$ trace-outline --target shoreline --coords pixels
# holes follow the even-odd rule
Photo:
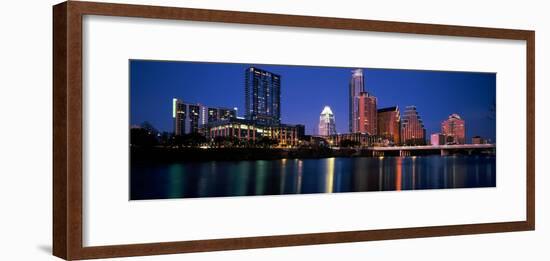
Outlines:
[[[291,149],[269,148],[211,148],[207,149],[197,148],[177,148],[155,147],[144,148],[130,147],[130,161],[141,162],[191,162],[214,161],[242,161],[265,160],[290,159],[317,159],[337,157],[353,158],[356,157],[370,157],[377,158],[381,156],[388,157],[400,157],[399,153],[394,152],[383,155],[379,155],[373,150],[368,148],[360,149],[343,149],[321,148],[305,148]],[[420,151],[408,156],[432,156],[439,155],[443,157],[438,151]],[[486,153],[477,150],[474,154],[461,151],[456,151],[448,156],[457,155],[496,155],[493,153]]]

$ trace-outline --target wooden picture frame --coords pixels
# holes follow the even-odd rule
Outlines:
[[[366,241],[458,235],[535,230],[535,31],[440,25],[303,16],[180,8],[69,1],[53,6],[53,207],[53,255],[68,260],[165,254],[274,247]],[[359,231],[352,231],[220,239],[90,247],[83,247],[83,179],[82,175],[83,161],[83,136],[82,132],[83,112],[82,70],[83,60],[83,24],[82,20],[84,15],[92,15],[149,18],[281,26],[352,30],[430,35],[475,37],[480,38],[526,40],[527,131],[526,178],[526,220],[515,222],[472,224]]]

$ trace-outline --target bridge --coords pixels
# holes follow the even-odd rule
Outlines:
[[[436,145],[414,146],[405,146],[383,147],[370,147],[369,150],[373,151],[373,156],[383,156],[386,154],[395,154],[399,153],[399,156],[410,156],[414,154],[433,154],[438,151],[442,157],[454,153],[459,153],[457,152],[465,153],[469,155],[473,153],[495,153],[496,145],[494,144],[459,144],[457,145]]]

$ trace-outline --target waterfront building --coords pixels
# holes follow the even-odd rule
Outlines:
[[[441,124],[441,132],[448,137],[448,143],[457,144],[465,144],[465,122],[459,115],[455,113],[450,115],[447,120],[443,121]]]
[[[296,124],[297,134],[299,139],[303,139],[306,135],[305,134],[305,125],[301,124]]]
[[[280,99],[281,77],[279,75],[263,70],[254,67],[246,68],[245,75],[245,119],[253,121],[262,124],[280,124]]]
[[[425,130],[424,125],[420,116],[415,106],[407,106],[403,115],[402,114],[401,129],[401,144],[406,145],[425,145]]]
[[[217,108],[218,113],[218,117],[216,118],[212,118],[214,119],[210,121],[210,120],[207,122],[211,122],[219,120],[224,120],[237,117],[237,109],[236,107],[232,109],[223,107],[218,107],[220,108]]]
[[[321,136],[327,136],[337,134],[335,124],[335,118],[333,113],[330,107],[329,106],[325,106],[320,115],[319,124],[319,133],[317,133]]]
[[[173,106],[172,115],[174,127],[173,131],[175,135],[181,135],[185,133],[186,126],[187,110],[187,106],[181,100],[174,98],[173,101],[172,108]]]
[[[356,143],[358,147],[370,147],[379,144],[379,137],[365,133],[346,133],[344,134],[338,134],[327,136],[326,139],[329,146],[338,147],[340,146],[341,142],[346,140]]]
[[[472,144],[486,144],[490,143],[489,140],[486,139],[481,137],[482,136],[475,136],[473,137],[472,138]]]
[[[297,146],[299,142],[298,129],[297,125],[279,124],[274,124],[264,125],[254,121],[244,119],[230,118],[229,119],[221,120],[214,122],[208,123],[203,130],[203,135],[208,139],[213,140],[217,137],[232,137],[242,141],[251,142],[251,143],[260,141],[262,137],[265,137],[276,141],[276,146],[281,147],[292,147]]]
[[[232,109],[223,107],[209,107],[202,105],[198,104],[200,111],[200,124],[198,125],[202,126],[208,123],[231,118],[235,118],[237,113],[236,114],[237,109],[236,108]]]
[[[352,133],[359,132],[359,102],[359,98],[364,90],[364,78],[362,69],[356,69],[352,71],[352,75],[349,86],[349,132]]]
[[[358,107],[359,105],[358,112],[359,112],[358,119],[359,128],[358,128],[357,132],[366,133],[370,135],[377,135],[377,98],[371,95],[367,92],[361,92],[358,101]]]
[[[174,98],[172,101],[173,110],[172,114],[174,126],[174,135],[180,135],[199,132],[200,128],[208,123],[237,117],[236,116],[236,110],[222,107],[211,107],[196,103],[187,103],[180,99]]]
[[[189,130],[185,133],[194,133],[198,132],[199,128],[200,115],[201,107],[203,107],[199,104],[188,104],[187,106],[188,110],[188,114],[187,115],[189,120],[187,125],[189,126]]]
[[[440,133],[433,133],[430,138],[430,142],[432,146],[446,145],[446,136]]]
[[[394,144],[400,144],[401,120],[399,109],[397,106],[382,108],[377,110],[377,116],[378,136],[382,137],[382,138],[387,140]]]
[[[218,120],[219,113],[219,109],[215,108],[208,108],[204,106],[202,107],[201,108],[201,124],[203,125],[209,122],[215,121]]]

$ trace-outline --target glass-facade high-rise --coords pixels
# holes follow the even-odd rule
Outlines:
[[[188,107],[189,128],[189,133],[197,133],[199,129],[199,124],[201,113],[200,115],[201,110],[201,106],[198,104],[189,104]]]
[[[359,97],[358,102],[358,128],[356,132],[365,133],[372,136],[377,134],[377,98],[373,96],[366,92],[362,92]]]
[[[378,129],[377,126],[377,98],[369,93],[365,91],[365,84],[363,70],[361,69],[356,69],[352,71],[349,87],[349,129],[350,133],[364,133],[372,136],[377,134]]]
[[[173,130],[175,135],[181,135],[185,133],[186,126],[187,110],[187,105],[182,102],[181,100],[174,98],[172,102],[173,102],[172,107],[173,105],[173,111],[172,115],[174,123],[174,128]]]
[[[228,108],[223,108],[219,107],[221,108],[215,108],[213,109],[217,109],[218,113],[217,114],[218,116],[212,119],[214,120],[210,121],[209,122],[221,120],[225,120],[238,117],[237,116],[237,109],[235,108],[232,109]]]
[[[245,118],[260,124],[280,124],[280,120],[281,110],[280,106],[281,78],[279,75],[263,70],[254,67],[246,68],[245,75]]]
[[[236,118],[236,109],[232,109],[220,107],[210,107],[200,104],[187,103],[180,99],[174,98],[172,101],[173,110],[172,115],[174,123],[174,128],[173,130],[175,135],[180,135],[199,132],[199,129],[208,123],[235,118]]]
[[[442,134],[448,138],[448,143],[461,144],[465,144],[465,121],[457,114],[451,114],[448,119],[442,122],[441,126],[441,130]]]
[[[415,106],[407,106],[404,113],[402,117],[401,130],[401,143],[405,145],[425,145],[425,140],[426,131],[424,125],[420,116]]]
[[[378,131],[378,135],[383,138],[391,141],[395,144],[400,144],[400,134],[401,130],[400,127],[401,123],[401,119],[399,109],[396,105],[392,107],[382,108],[377,110]]]
[[[325,136],[336,135],[335,118],[333,113],[330,107],[326,105],[321,113],[319,123],[319,133],[317,133],[321,136]]]
[[[349,86],[349,131],[352,133],[359,132],[360,127],[359,110],[359,99],[362,92],[364,92],[364,78],[362,69],[356,69],[352,71],[352,75]]]

